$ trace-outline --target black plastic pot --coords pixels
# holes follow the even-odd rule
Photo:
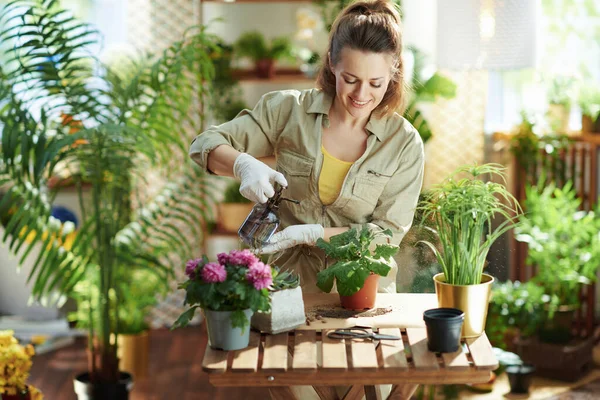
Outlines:
[[[426,326],[429,350],[433,352],[445,353],[449,353],[457,351],[460,345],[461,331],[464,320],[464,311],[454,308],[437,308],[424,311],[423,317]]]
[[[531,382],[532,377],[535,371],[535,366],[528,364],[524,364],[522,365],[511,365],[506,367],[506,372],[508,376],[510,387],[511,388],[510,392],[514,394],[525,394],[529,393],[529,389]]]
[[[124,372],[120,372],[119,381],[115,383],[91,383],[89,373],[88,372],[76,375],[74,382],[74,389],[77,396],[78,400],[129,400],[129,393],[133,387],[133,377],[128,373]]]

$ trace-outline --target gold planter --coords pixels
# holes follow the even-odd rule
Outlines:
[[[118,349],[119,367],[120,371],[129,372],[136,380],[148,376],[149,356],[149,336],[147,331],[134,335],[122,334],[118,336]]]
[[[484,331],[486,322],[488,307],[491,292],[491,288],[494,278],[487,274],[483,274],[481,280],[481,284],[471,285],[452,285],[445,282],[445,276],[442,272],[434,276],[435,289],[437,296],[439,307],[452,308],[456,308],[461,310],[465,313],[465,317],[461,336],[464,338],[472,338],[480,336]]]

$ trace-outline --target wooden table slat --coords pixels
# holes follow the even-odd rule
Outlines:
[[[416,369],[425,370],[438,370],[439,366],[437,360],[436,355],[428,350],[427,342],[426,329],[424,328],[407,328],[407,334],[414,364]]]
[[[330,370],[347,370],[348,364],[345,340],[343,339],[332,339],[327,337],[327,333],[332,330],[328,330],[322,332],[322,368]]]
[[[227,366],[227,362],[228,352],[219,350],[211,349],[207,342],[204,357],[202,363],[202,369],[207,372],[216,373],[225,372]]]
[[[295,343],[292,364],[292,368],[295,370],[315,370],[317,367],[317,356],[316,331],[295,331]]]
[[[383,359],[383,367],[388,368],[407,369],[408,365],[404,349],[403,340],[382,340],[380,343],[380,347]],[[378,333],[401,337],[400,329],[396,328],[381,328]]]
[[[442,353],[442,357],[444,361],[445,367],[446,369],[455,370],[468,370],[470,367],[470,365],[463,348],[462,344],[457,351],[453,353]]]
[[[258,363],[260,339],[260,333],[251,330],[250,335],[250,339],[249,346],[244,349],[234,351],[233,360],[231,367],[231,371],[242,371],[247,372],[251,371],[253,372],[257,371]]]
[[[262,370],[287,370],[288,362],[288,332],[275,335],[267,335],[265,338],[265,342],[262,366]]]
[[[372,339],[349,339],[352,352],[352,365],[354,369],[378,369],[378,364],[375,343]],[[366,330],[372,333],[370,329]]]
[[[465,340],[468,345],[474,364],[477,369],[488,370],[495,370],[498,366],[498,362],[493,352],[492,347],[484,331],[482,335],[477,338],[471,338]]]

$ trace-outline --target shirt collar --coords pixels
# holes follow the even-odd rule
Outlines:
[[[312,102],[307,109],[307,113],[316,114],[323,114],[327,117],[333,101],[333,98],[321,90],[313,90],[314,96],[313,94]],[[366,126],[367,131],[375,135],[380,142],[387,136],[385,133],[386,117],[380,118],[372,115],[369,120]]]

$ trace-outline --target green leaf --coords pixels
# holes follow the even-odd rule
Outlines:
[[[317,274],[317,286],[324,292],[328,293],[332,291],[334,280],[334,275],[331,268],[326,269],[321,271]]]
[[[249,322],[243,310],[236,310],[232,312],[231,317],[232,327],[236,328],[237,327],[242,329],[243,333],[248,325],[249,327]]]
[[[194,316],[196,308],[198,308],[198,306],[192,306],[187,310],[180,315],[174,323],[172,327],[169,329],[173,330],[177,328],[181,328],[187,326]]]

